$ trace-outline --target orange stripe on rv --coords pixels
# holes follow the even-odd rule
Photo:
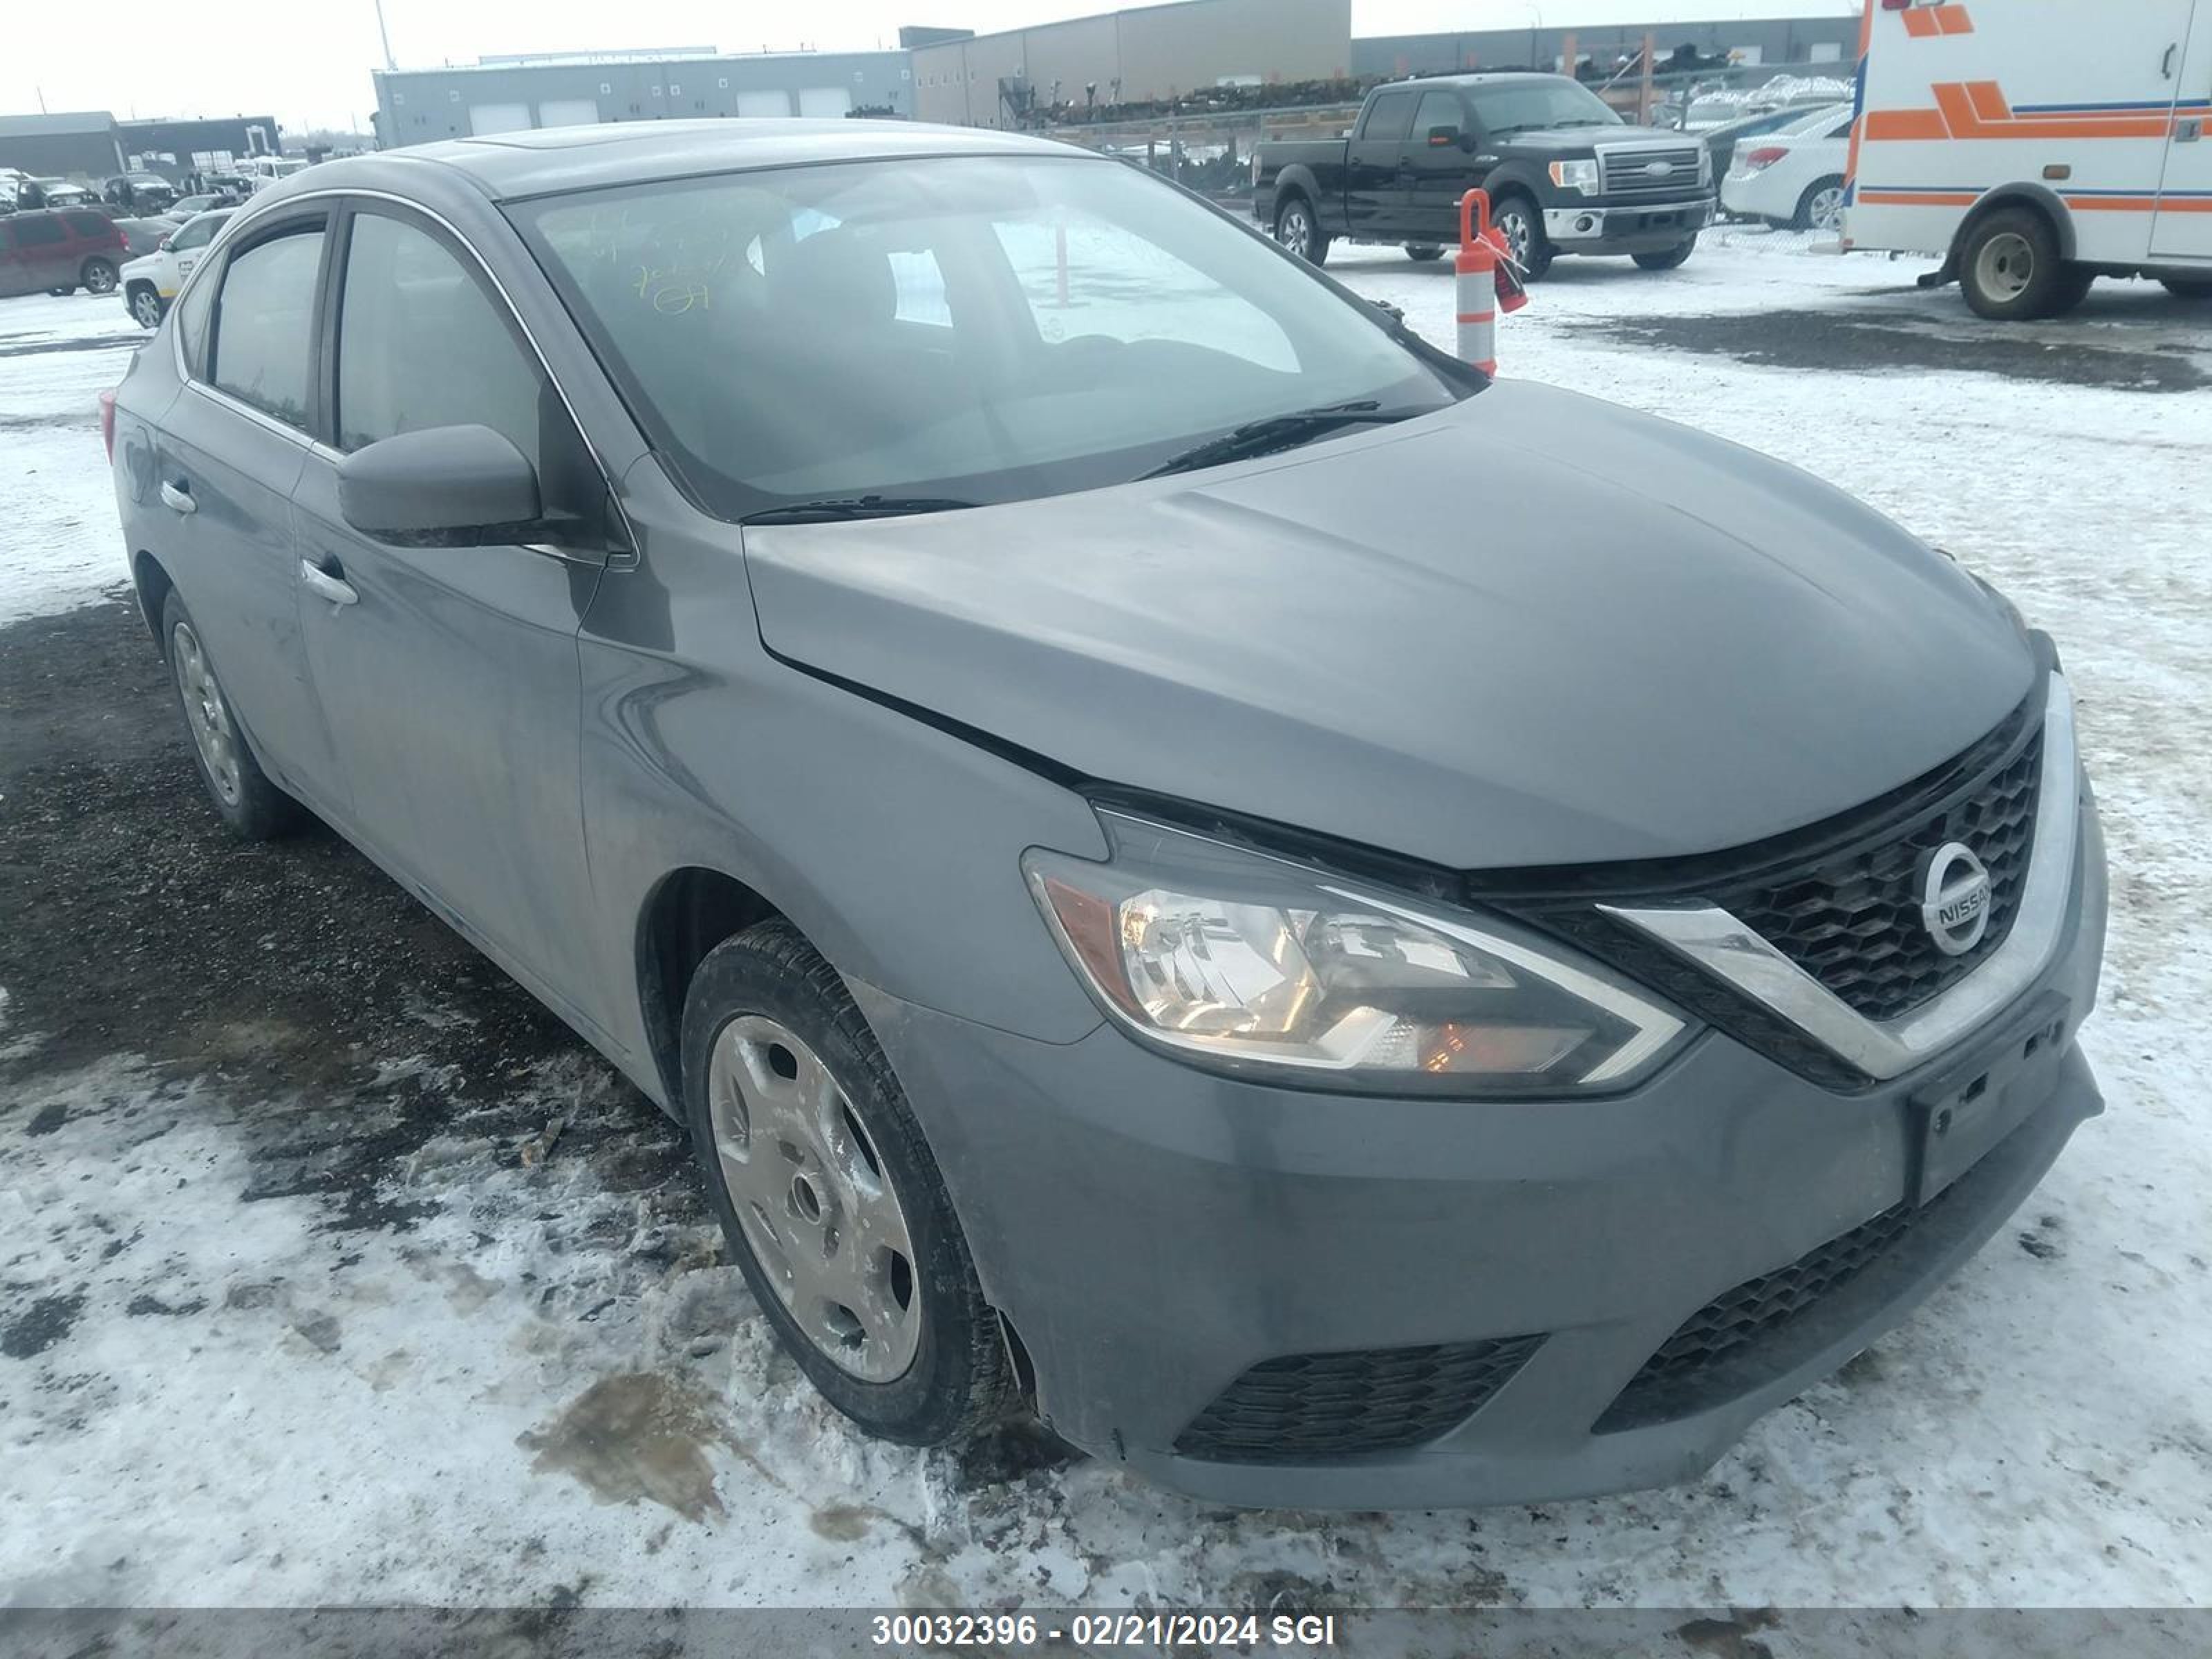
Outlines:
[[[1909,193],[1875,190],[1862,190],[1856,199],[1863,204],[1911,206],[1931,205],[1950,207],[1972,206],[1978,198],[1972,192],[1933,194]]]
[[[1905,10],[1901,15],[1907,36],[1913,39],[1934,38],[1939,32],[1935,9],[1917,7]]]
[[[2134,116],[2099,112],[2026,117],[2013,112],[1996,82],[1934,83],[1935,111],[1870,111],[1865,122],[1868,140],[2118,138],[2165,138],[2172,122],[2164,109]]]
[[[2212,198],[2161,198],[2148,197],[2100,197],[2069,196],[2063,198],[2075,210],[2156,211],[2160,213],[2177,212],[2212,212]]]
[[[1932,110],[1869,111],[1863,118],[1864,137],[1869,141],[1942,140],[1950,137],[1950,131],[1941,112]]]
[[[2012,112],[1996,82],[1990,81],[1965,83],[1964,88],[1971,108],[1978,118],[1990,122],[2004,122],[2013,118]]]
[[[1934,12],[1939,32],[1945,35],[1965,34],[1973,32],[1969,13],[1964,5],[1945,4],[1936,7]]]

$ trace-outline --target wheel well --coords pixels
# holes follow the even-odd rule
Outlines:
[[[2014,206],[2038,212],[2051,228],[2062,261],[2075,258],[2076,246],[2073,216],[2054,193],[2034,185],[2017,185],[2000,188],[1977,202],[1963,218],[1954,237],[1949,260],[1954,266],[1974,228],[1991,214]]]
[[[127,281],[125,284],[125,292],[133,294],[142,291],[157,291],[155,285],[150,280],[142,277]]]
[[[1308,193],[1302,185],[1293,183],[1279,187],[1275,206],[1275,217],[1279,222],[1282,213],[1292,201],[1310,204]]]
[[[681,1038],[684,1006],[689,985],[701,962],[717,945],[762,921],[781,914],[755,890],[718,871],[694,866],[669,873],[655,888],[641,916],[637,949],[641,1008],[653,1060],[672,1108],[682,1115]]]
[[[161,619],[167,596],[173,585],[164,568],[149,552],[140,550],[132,559],[132,571],[143,621],[158,645],[161,637]]]

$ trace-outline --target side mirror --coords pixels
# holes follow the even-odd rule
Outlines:
[[[164,234],[158,240],[156,246],[156,252],[167,251],[171,248],[173,238],[172,234]]]
[[[1427,131],[1427,144],[1433,149],[1449,148],[1461,145],[1462,137],[1462,128],[1451,125],[1431,126]]]
[[[336,473],[340,514],[351,527],[382,539],[423,546],[462,546],[507,540],[528,540],[541,517],[541,498],[535,469],[508,439],[482,425],[461,425],[402,434],[367,446],[340,460]]]

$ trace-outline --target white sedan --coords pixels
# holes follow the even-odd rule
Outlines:
[[[1840,228],[1852,111],[1848,105],[1824,107],[1778,132],[1739,144],[1720,190],[1723,210],[1740,217],[1762,220],[1777,226],[1832,232]]]
[[[158,326],[168,306],[210,240],[235,210],[225,208],[197,214],[161,240],[155,251],[124,264],[118,290],[133,319],[149,330]]]

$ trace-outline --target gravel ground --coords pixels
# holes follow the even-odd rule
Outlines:
[[[1680,1652],[1778,1652],[1788,1607],[2198,1606],[2212,1599],[2212,1442],[2203,1389],[2212,1353],[2210,1135],[2212,922],[2212,554],[2202,532],[2212,400],[2172,395],[2204,373],[2212,325],[2141,285],[2116,285],[2079,319],[1991,339],[1950,295],[1911,291],[1910,265],[1818,256],[1802,239],[1729,234],[1669,277],[1565,261],[1502,331],[1504,368],[1691,420],[1843,482],[2006,586],[2064,645],[2112,842],[2116,907],[2104,1006],[2085,1036],[2110,1100],[2012,1226],[1910,1323],[1754,1430],[1708,1477],[1674,1492],[1468,1515],[1237,1514],[1169,1498],[1019,1425],[960,1456],[872,1445],[817,1403],[773,1347],[708,1220],[677,1129],[520,991],[333,837],[250,848],[227,841],[199,798],[165,678],[133,611],[108,597],[120,564],[90,399],[134,343],[112,300],[0,304],[0,434],[28,485],[0,593],[0,1494],[39,1524],[0,1528],[0,1606],[430,1604],[1736,1607],[1741,1614],[1658,1626]],[[1330,270],[1448,340],[1450,278],[1384,251],[1340,249]]]

